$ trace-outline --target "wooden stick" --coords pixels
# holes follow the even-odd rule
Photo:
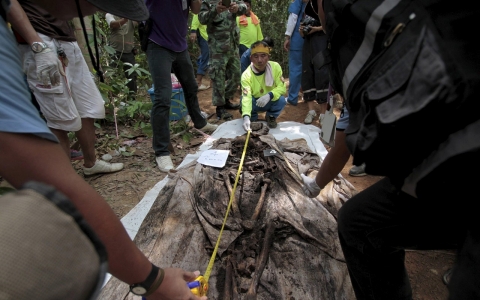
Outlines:
[[[232,291],[233,293],[232,287],[233,281],[234,283],[233,268],[232,263],[228,257],[226,260],[226,272],[225,277],[224,294],[224,298],[222,299],[228,300],[232,300]]]

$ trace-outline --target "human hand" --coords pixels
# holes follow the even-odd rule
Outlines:
[[[187,286],[187,282],[193,281],[200,275],[199,271],[192,272],[188,272],[178,268],[168,268],[164,269],[165,273],[164,278],[158,289],[151,295],[147,297],[148,300],[155,299],[176,299],[199,300],[207,300],[206,296],[201,297],[195,296]]]
[[[250,131],[251,131],[251,126],[250,128],[251,123],[250,118],[249,116],[244,116],[243,119],[244,120],[243,123],[243,127],[247,132]]]
[[[286,37],[285,41],[284,42],[284,47],[285,51],[287,51],[288,53],[290,46],[290,37]]]
[[[313,33],[323,31],[323,27],[321,26],[312,26],[310,31],[308,32],[308,36],[309,35]]]
[[[300,25],[299,29],[299,33],[302,38],[304,37],[304,30],[305,26],[304,25]]]
[[[256,100],[256,106],[259,107],[264,107],[270,100],[270,95],[268,94],[266,94],[262,96]]]
[[[311,198],[318,196],[321,190],[321,189],[316,182],[317,181],[313,178],[311,178],[303,174],[301,174],[301,176],[303,180],[304,185],[302,187],[304,194]]]
[[[34,57],[36,62],[37,70],[37,77],[40,82],[45,86],[51,85],[55,86],[60,84],[61,75],[65,76],[62,64],[59,59],[56,53],[49,48],[45,48],[42,52],[36,53],[35,52]]]
[[[192,42],[194,42],[197,38],[197,34],[195,32],[191,32],[193,33],[190,33],[189,37],[191,41]]]
[[[229,8],[225,6],[224,6],[222,2],[222,0],[221,0],[217,3],[216,10],[218,14],[219,14],[227,10]]]
[[[238,5],[234,2],[232,2],[229,7],[229,9],[228,7],[229,11],[233,14],[236,14],[237,13],[239,8],[238,9]]]

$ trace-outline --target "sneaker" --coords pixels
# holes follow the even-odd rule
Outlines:
[[[101,173],[110,173],[119,171],[123,169],[124,165],[123,163],[109,163],[102,160],[96,160],[95,165],[90,168],[83,167],[83,169],[84,175],[88,176]]]
[[[211,87],[209,86],[207,86],[202,83],[202,84],[198,86],[198,91],[203,91],[208,89],[209,88]]]
[[[360,166],[354,166],[350,169],[349,174],[351,176],[357,177],[366,176],[367,174],[365,171],[365,164],[361,164]]]
[[[85,157],[83,157],[83,152],[72,149],[70,149],[70,154],[72,162],[73,161],[77,160],[81,160]]]
[[[227,109],[238,109],[240,108],[240,104],[235,104],[233,103],[229,100],[225,100],[225,103],[224,108]]]
[[[170,172],[168,171],[174,168],[173,163],[169,155],[165,156],[160,156],[156,157],[156,161],[160,171],[165,172]]]
[[[219,106],[218,105],[216,109],[217,119],[222,120],[231,120],[233,119],[233,115],[226,111],[224,107]]]
[[[276,118],[272,116],[268,116],[267,119],[267,124],[269,128],[276,128],[277,126]]]
[[[207,119],[209,116],[209,114],[203,111],[201,111],[201,114],[204,119]]]
[[[198,130],[200,130],[206,133],[211,133],[215,131],[217,129],[218,125],[212,124],[211,124],[207,122],[207,124],[203,127]]]
[[[305,124],[311,124],[313,122],[313,118],[316,117],[317,114],[316,113],[314,110],[310,110],[307,115],[304,121]]]

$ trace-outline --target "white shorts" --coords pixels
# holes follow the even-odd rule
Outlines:
[[[41,81],[37,80],[36,65],[33,52],[28,45],[20,45],[20,51],[24,59],[23,70],[27,76],[27,80],[30,88],[33,92],[44,116],[47,121],[48,127],[66,131],[77,131],[81,129],[81,119],[86,118],[101,119],[105,118],[105,109],[103,99],[93,79],[77,42],[68,42],[56,40],[39,33],[39,35],[51,50],[56,52],[58,46],[62,47],[66,55],[69,62],[65,70],[66,77],[62,76],[61,84],[57,86],[43,87]]]

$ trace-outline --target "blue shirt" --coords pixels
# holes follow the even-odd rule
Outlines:
[[[250,57],[251,49],[249,48],[243,53],[240,59],[241,67],[241,72],[243,75],[243,73],[248,67],[251,63]]]
[[[295,28],[292,33],[290,43],[290,50],[302,50],[303,48],[304,39],[301,36],[299,32],[300,23],[303,17],[305,9],[307,3],[303,3],[302,0],[296,0],[289,5],[288,14],[293,13],[297,15],[298,15],[297,21],[295,27]]]
[[[0,131],[3,132],[27,134],[33,134],[46,139],[57,142],[58,141],[54,134],[50,131],[45,122],[40,116],[38,111],[32,103],[30,93],[27,86],[21,66],[18,48],[12,32],[8,29],[4,20],[0,16],[0,43],[3,47],[0,47],[0,64],[2,67],[0,74],[0,83],[1,87],[0,100]]]
[[[341,114],[337,121],[336,126],[336,130],[344,131],[348,126],[349,124],[349,113],[346,107],[346,105],[344,105],[343,110],[343,114]]]

